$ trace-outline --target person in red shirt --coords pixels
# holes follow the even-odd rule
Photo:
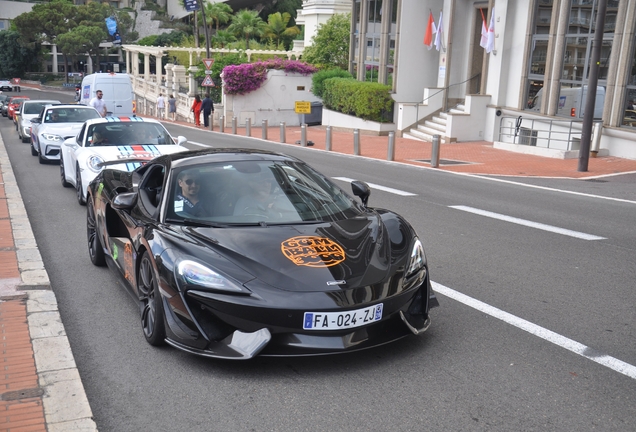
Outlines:
[[[194,114],[195,125],[200,127],[200,119],[201,105],[202,101],[198,93],[195,97],[192,107],[192,111]]]

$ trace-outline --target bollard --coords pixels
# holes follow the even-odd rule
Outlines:
[[[251,118],[247,118],[246,121],[246,136],[251,137]]]
[[[327,126],[326,129],[326,139],[325,146],[326,151],[331,151],[332,143],[332,131],[331,126]]]
[[[214,129],[214,116],[213,111],[212,113],[209,117],[210,130],[213,131]]]
[[[225,117],[221,115],[219,118],[219,128],[221,133],[224,133],[225,121]]]
[[[439,166],[440,152],[440,135],[433,135],[432,147],[431,158],[430,166],[436,168]]]
[[[268,133],[268,120],[262,120],[262,138],[263,140],[267,140],[268,136],[267,131]]]
[[[388,149],[387,160],[390,161],[394,161],[395,155],[395,136],[394,132],[390,131],[388,135]]]
[[[307,147],[307,126],[306,124],[302,124],[301,127],[301,146],[303,147]]]
[[[285,143],[286,142],[285,131],[285,127],[286,123],[284,122],[280,122],[280,141],[281,143]]]
[[[359,133],[359,129],[354,129],[354,155],[360,155],[360,144]]]
[[[233,117],[232,120],[232,134],[237,134],[237,117]]]

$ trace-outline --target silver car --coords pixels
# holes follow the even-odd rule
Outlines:
[[[101,117],[96,109],[88,106],[72,104],[59,105],[45,106],[38,117],[32,120],[31,133],[31,154],[39,157],[39,162],[43,164],[49,161],[60,160],[60,147],[66,139],[76,136],[86,120]]]
[[[18,135],[22,142],[29,143],[31,136],[31,120],[37,117],[45,106],[56,104],[61,104],[61,102],[57,100],[27,100],[22,103],[19,111],[15,116],[17,120],[17,125]]]

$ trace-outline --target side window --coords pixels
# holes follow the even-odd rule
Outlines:
[[[83,145],[83,141],[86,129],[86,125],[84,124],[81,129],[76,138],[76,142],[80,145]]]
[[[139,197],[144,207],[150,215],[155,216],[160,205],[163,192],[163,183],[165,175],[165,167],[160,164],[156,164],[147,171],[142,180],[138,189]]]

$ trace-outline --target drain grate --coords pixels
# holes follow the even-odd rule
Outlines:
[[[587,182],[601,183],[605,183],[609,182],[607,180],[593,179],[586,179],[588,180],[583,180]]]
[[[12,401],[30,398],[41,397],[44,393],[43,389],[39,388],[30,388],[32,389],[27,389],[15,391],[11,391],[0,394],[0,400],[5,401]]]
[[[441,159],[439,161],[439,165],[466,165],[471,164],[471,162],[459,161],[455,160]],[[431,164],[431,159],[416,159],[413,161]]]

